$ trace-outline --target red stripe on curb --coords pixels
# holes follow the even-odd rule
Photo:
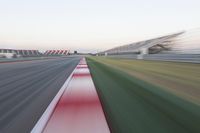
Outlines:
[[[78,65],[77,68],[88,68],[88,66],[86,65]]]
[[[86,73],[82,73],[84,74],[73,74],[73,77],[81,77],[90,76],[91,78],[91,75]]]
[[[77,68],[79,69],[75,69],[74,73],[70,82],[68,86],[62,96],[57,105],[43,132],[46,133],[100,133],[110,133],[103,111],[99,98],[94,85],[88,68]],[[84,59],[80,62],[82,63],[86,62]]]

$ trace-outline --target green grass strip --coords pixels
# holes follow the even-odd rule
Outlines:
[[[114,133],[200,133],[200,106],[197,105],[184,100],[158,87],[138,79],[123,72],[89,58],[87,58],[88,64],[96,87],[102,103],[105,114],[111,130]]]

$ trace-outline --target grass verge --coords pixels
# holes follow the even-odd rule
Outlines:
[[[200,106],[199,106],[170,93],[159,87],[155,86],[128,74],[120,70],[104,64],[97,61],[95,59],[87,58],[88,64],[90,68],[93,79],[102,103],[105,113],[108,122],[111,130],[114,133],[200,133],[200,128],[199,124],[200,122]]]
[[[122,71],[128,74],[133,76],[150,83],[155,84],[165,90],[175,94],[181,97],[197,104],[200,105],[200,64],[184,63],[169,62],[155,61],[132,60],[124,59],[116,59],[110,58],[94,57],[96,58],[91,58],[99,62],[117,69]]]

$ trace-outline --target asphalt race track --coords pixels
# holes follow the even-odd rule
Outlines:
[[[30,132],[49,104],[66,80],[80,60],[80,57],[73,57],[69,58],[62,58],[42,60],[22,62],[4,63],[0,64],[0,132],[7,133],[25,133]]]

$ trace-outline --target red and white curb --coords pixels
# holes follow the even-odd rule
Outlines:
[[[51,111],[47,111],[48,109],[44,112],[47,112],[45,119],[38,122],[39,123],[38,127],[36,123],[36,125],[32,131],[32,133],[38,133],[42,132],[47,133],[99,133],[110,133],[110,132],[100,101],[89,70],[86,62],[85,59],[82,59],[75,69],[72,75],[70,80],[68,82],[67,88],[62,91],[63,92],[61,97],[54,101],[57,103],[53,110]],[[51,109],[54,106],[52,105]],[[48,120],[47,118],[48,115]]]
[[[34,127],[31,132],[32,133],[42,133],[42,132],[44,129],[54,110],[59,100],[67,87],[70,81],[75,70],[75,68],[70,75],[61,88],[56,95],[47,108],[43,114],[40,118],[39,120]]]

